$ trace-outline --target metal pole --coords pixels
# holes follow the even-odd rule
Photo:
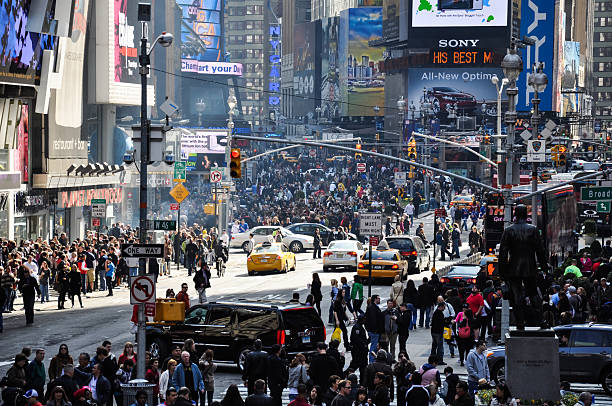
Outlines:
[[[537,90],[534,93],[534,97],[532,101],[534,112],[532,116],[531,123],[534,138],[537,139],[538,137],[539,113],[539,105],[540,101]],[[534,194],[532,198],[532,225],[538,226],[537,218],[538,220],[538,212],[537,207],[538,197]],[[536,192],[538,185],[538,175],[537,170],[538,166],[537,162],[532,162],[532,192]]]
[[[498,89],[497,100],[497,138],[496,136],[497,142],[497,164],[501,163],[501,154],[498,152],[502,150],[501,128],[502,124],[501,107],[502,106],[501,101],[501,97],[503,90],[503,85]],[[498,184],[501,184],[501,180],[498,178]]]
[[[218,205],[217,185],[216,181],[214,184],[214,209],[215,221],[215,225],[217,229],[217,234],[219,234],[219,217],[217,203]],[[220,237],[220,235],[217,236]]]
[[[436,211],[434,209],[433,226],[434,234],[433,239],[434,249],[433,262],[433,266],[431,270],[432,274],[436,272],[436,249],[437,245],[436,240],[436,223],[437,219],[436,215]]]
[[[181,209],[181,205],[179,202],[178,206],[177,217],[177,233],[175,238],[179,238],[180,232],[180,225]],[[177,265],[177,272],[180,268],[180,252],[174,254],[178,257]],[[179,245],[179,249],[180,251],[180,247]]]
[[[139,242],[142,244],[146,243],[147,237],[146,221],[147,217],[147,167],[149,159],[148,152],[149,137],[148,134],[147,99],[147,76],[149,72],[149,67],[150,61],[147,52],[146,23],[142,21],[142,31],[139,72],[141,77],[141,141],[140,152],[141,156],[140,165],[140,195]],[[144,304],[140,304],[138,310],[138,324],[137,345],[139,353],[144,354],[146,350],[146,340]],[[145,357],[142,356],[137,358],[137,378],[144,379],[145,373]],[[146,275],[146,258],[139,258],[139,275]]]
[[[368,297],[371,297],[372,293],[372,246],[371,237],[373,236],[369,236],[368,239],[369,260],[368,269]]]

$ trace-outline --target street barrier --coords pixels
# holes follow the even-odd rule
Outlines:
[[[469,256],[458,261],[451,265],[446,266],[437,270],[436,273],[439,277],[445,276],[450,270],[454,265],[476,265],[480,263],[482,256],[481,252],[476,254]]]

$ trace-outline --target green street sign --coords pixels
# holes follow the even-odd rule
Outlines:
[[[176,161],[174,164],[174,182],[185,182],[186,178],[186,162],[182,161]]]
[[[612,187],[581,187],[581,200],[590,201],[608,201],[612,200]]]
[[[609,213],[611,208],[611,202],[609,201],[599,201],[598,203],[597,201],[596,212],[601,213]]]
[[[104,199],[92,199],[91,202],[93,204],[106,204],[106,200]]]
[[[148,220],[148,228],[155,230],[170,231],[172,231],[176,230],[176,221],[174,220]]]

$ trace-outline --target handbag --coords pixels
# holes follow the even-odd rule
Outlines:
[[[342,330],[338,327],[336,327],[333,332],[331,338],[333,340],[337,340],[341,342],[342,334]]]
[[[448,327],[444,327],[443,338],[447,340],[450,340],[451,338],[451,329]]]

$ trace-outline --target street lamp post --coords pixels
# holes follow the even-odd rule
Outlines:
[[[380,108],[378,105],[373,106],[373,108],[375,115],[375,146],[377,153],[378,151],[378,143],[379,139],[378,124]]]
[[[498,76],[494,74],[491,78],[491,82],[496,86],[497,94],[497,126],[496,130],[497,134],[496,140],[497,156],[497,163],[499,164],[501,161],[501,155],[499,152],[502,148],[501,130],[502,120],[501,109],[502,105],[501,102],[501,98],[503,91],[504,86],[508,84],[508,79],[503,77],[500,85]],[[497,183],[501,184],[501,180],[499,178]]]
[[[406,100],[401,95],[396,104],[399,111],[398,115],[399,115],[400,119],[399,144],[398,156],[402,156],[404,144],[405,121],[406,109]]]
[[[233,118],[234,110],[237,105],[237,100],[233,93],[230,93],[227,100],[228,110],[228,132],[226,149],[225,153],[226,169],[226,178],[229,182],[231,180],[230,171],[230,151],[232,147],[232,135],[234,127],[234,123]],[[231,209],[230,206],[231,200],[229,190],[228,193],[228,197],[226,203],[225,202],[226,208],[225,223],[219,222],[220,229],[218,230],[220,238],[221,234],[221,228],[225,228],[229,225]]]
[[[539,63],[536,69],[535,65],[532,70],[534,74],[529,75],[528,84],[534,89],[534,96],[532,100],[533,108],[533,113],[531,119],[531,125],[533,133],[533,138],[538,139],[539,111],[539,103],[540,105],[539,93],[543,92],[546,88],[548,81],[547,75],[543,71],[542,63]],[[537,204],[538,200],[536,194],[532,198],[532,225],[538,227],[537,219],[538,215],[537,210]],[[532,192],[537,191],[537,179],[538,175],[537,172],[538,166],[537,162],[532,162]]]
[[[511,225],[512,217],[512,186],[513,178],[512,170],[514,158],[514,148],[515,126],[517,114],[515,108],[515,98],[518,93],[516,82],[523,68],[523,62],[520,56],[516,52],[515,42],[512,42],[511,46],[504,58],[501,64],[509,85],[506,91],[508,95],[508,110],[505,115],[505,122],[507,126],[507,135],[505,141],[506,164],[505,171],[505,180],[504,185],[498,175],[498,185],[502,185],[504,201],[504,229]],[[509,303],[507,298],[503,298],[502,303],[502,323],[501,339],[505,343],[505,336],[509,328],[510,311],[509,310]]]

